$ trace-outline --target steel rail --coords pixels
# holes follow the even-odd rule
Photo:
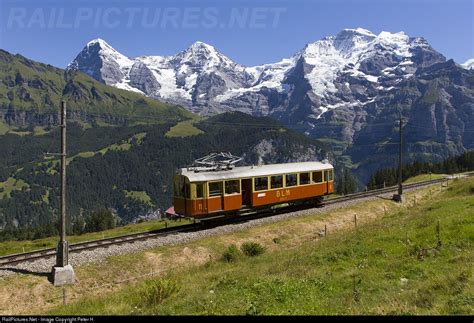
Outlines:
[[[171,227],[145,232],[136,233],[113,237],[75,243],[69,246],[69,253],[77,253],[82,251],[122,244],[142,240],[178,233],[197,231],[204,230],[228,224],[232,224],[285,213],[306,209],[314,208],[315,204],[297,207],[282,207],[282,208],[264,212],[252,211],[234,218],[230,218],[223,217],[219,223],[218,218],[213,221],[201,221],[189,224]],[[24,262],[55,256],[57,251],[55,247],[27,252],[8,255],[0,257],[0,270],[7,265],[13,265]],[[398,186],[391,186],[385,188],[350,194],[322,201],[322,205],[336,204],[347,201],[352,200],[389,193],[397,190]],[[403,185],[405,189],[415,188],[444,182],[450,178],[441,178]],[[474,173],[470,173],[465,176],[474,176]]]

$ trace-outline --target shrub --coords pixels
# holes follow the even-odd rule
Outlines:
[[[253,242],[246,242],[241,245],[241,249],[243,253],[247,256],[252,257],[257,256],[263,253],[264,251],[264,247],[257,243]]]
[[[154,305],[162,303],[165,299],[169,297],[174,293],[178,291],[178,287],[174,281],[162,279],[157,280],[153,280],[145,283],[143,292],[142,293],[142,300],[145,305]]]
[[[233,244],[228,247],[228,248],[223,254],[222,259],[228,262],[233,262],[237,260],[240,255],[240,252],[237,247]]]
[[[419,307],[424,308],[429,308],[427,309],[432,308],[435,297],[432,291],[427,289],[419,289],[416,296],[415,300],[415,304]]]
[[[90,217],[87,219],[86,224],[84,228],[85,232],[97,232],[115,228],[115,222],[114,217],[111,211],[107,209],[101,209],[92,213]]]

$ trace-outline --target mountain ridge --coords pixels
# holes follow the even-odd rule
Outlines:
[[[146,95],[169,102],[181,104],[191,111],[203,114],[212,114],[227,111],[236,110],[256,115],[272,114],[272,104],[268,102],[268,97],[259,93],[268,89],[276,96],[286,95],[289,86],[285,83],[285,79],[296,66],[299,59],[303,58],[308,67],[306,77],[314,94],[322,98],[325,105],[315,108],[315,119],[332,108],[335,102],[334,98],[326,99],[327,95],[338,91],[333,80],[346,68],[350,67],[353,77],[376,83],[378,77],[371,66],[353,66],[371,55],[378,55],[377,50],[392,50],[394,54],[404,58],[415,56],[410,51],[434,51],[423,37],[408,37],[404,32],[392,33],[382,31],[378,36],[363,28],[341,30],[336,36],[329,36],[308,44],[289,58],[284,58],[278,62],[246,67],[235,62],[219,52],[211,45],[198,41],[179,53],[169,56],[141,56],[134,58],[126,58],[101,39],[90,41],[80,54],[69,64],[68,69],[78,69],[90,75],[104,74],[105,78],[98,76],[94,77],[108,84],[133,91],[139,91]],[[88,52],[92,42],[110,53],[104,61],[103,73],[97,70],[98,64],[94,61],[84,61],[84,51]],[[398,74],[410,75],[409,68],[410,62],[403,62],[407,65],[399,67]],[[265,106],[258,109],[256,103],[259,99]],[[133,64],[137,64],[133,74],[129,73]],[[445,61],[445,57],[439,54],[437,60]],[[420,66],[424,66],[422,57]],[[336,65],[331,60],[337,60]],[[244,101],[250,101],[246,106]],[[144,73],[137,73],[140,69]]]

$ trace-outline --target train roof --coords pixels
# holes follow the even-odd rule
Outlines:
[[[196,172],[183,167],[180,171],[180,175],[186,176],[190,182],[195,182],[210,181],[231,179],[253,177],[264,176],[278,174],[315,171],[321,170],[332,169],[332,165],[328,163],[316,162],[299,162],[297,163],[291,163],[275,164],[255,166],[246,166],[236,167],[230,170],[210,171],[206,171]]]

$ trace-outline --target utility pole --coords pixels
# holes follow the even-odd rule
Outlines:
[[[61,162],[60,181],[60,225],[59,229],[60,235],[60,240],[57,247],[56,258],[56,266],[53,267],[52,272],[52,277],[54,286],[61,286],[67,284],[71,284],[75,282],[75,277],[73,269],[69,263],[68,254],[69,248],[68,243],[66,240],[66,101],[61,101],[61,122],[60,126],[61,132],[61,149],[60,158]]]
[[[402,151],[403,139],[402,130],[403,124],[402,115],[400,111],[399,124],[399,160],[398,181],[398,194],[393,195],[393,200],[397,202],[403,202],[403,197],[402,176]]]

